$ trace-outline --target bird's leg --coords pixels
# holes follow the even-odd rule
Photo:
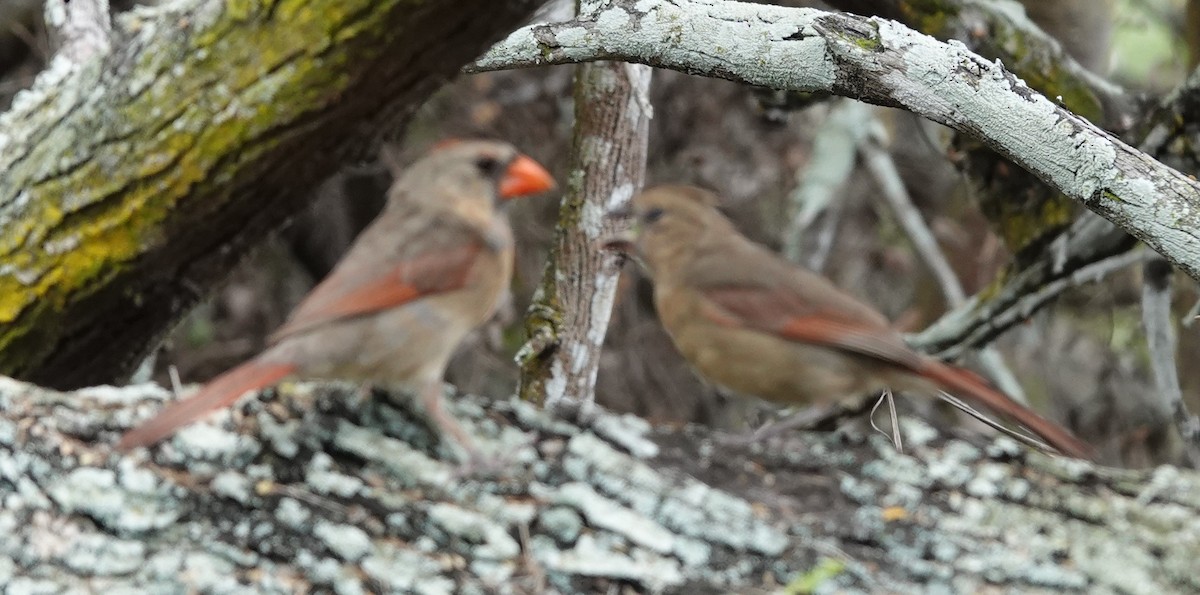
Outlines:
[[[351,406],[355,411],[362,411],[364,406],[371,398],[374,388],[374,384],[370,382],[364,382],[359,384],[352,397]]]
[[[471,436],[456,419],[445,410],[443,403],[443,390],[441,380],[427,382],[420,392],[420,400],[427,417],[439,431],[442,436],[450,435],[454,442],[465,451],[469,459],[474,459],[478,457],[480,452]]]
[[[499,456],[485,455],[478,447],[475,440],[465,429],[458,420],[445,410],[442,384],[439,379],[426,384],[420,394],[420,399],[428,418],[437,428],[441,436],[449,436],[467,455],[455,474],[460,477],[483,475],[493,475],[508,467],[509,462]]]

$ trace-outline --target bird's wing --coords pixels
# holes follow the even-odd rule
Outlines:
[[[702,314],[721,325],[739,326],[771,334],[790,341],[827,346],[911,368],[917,367],[922,359],[892,329],[870,322],[865,323],[840,309],[823,308],[808,301],[785,286],[770,286],[723,285],[707,287],[701,291],[708,307],[701,309]]]
[[[755,258],[755,266],[732,266],[741,260],[735,247],[717,256],[701,259],[702,268],[692,272],[692,280],[699,288],[702,299],[700,313],[719,325],[752,329],[795,342],[827,346],[907,369],[1012,419],[1028,428],[1062,453],[1082,458],[1094,458],[1092,449],[1061,426],[1046,419],[993,388],[978,374],[921,356],[911,349],[876,310],[835,286],[825,278],[776,258]]]
[[[462,226],[432,225],[426,219],[421,229],[405,230],[370,228],[364,233],[411,233],[410,238],[395,254],[373,253],[374,246],[387,244],[372,242],[370,237],[360,238],[352,249],[361,253],[357,258],[346,257],[293,311],[285,323],[269,337],[271,343],[334,321],[396,307],[421,298],[463,288],[485,244],[480,237]]]
[[[739,242],[697,255],[692,269],[686,272],[687,283],[699,290],[703,300],[702,314],[720,324],[743,327],[775,335],[786,340],[827,346],[907,367],[916,367],[921,359],[889,325],[888,321],[875,309],[836,286],[826,278],[788,262],[766,248],[747,242]]]

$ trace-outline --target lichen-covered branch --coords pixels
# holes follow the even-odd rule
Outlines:
[[[94,56],[107,54],[111,48],[111,25],[108,0],[76,0],[72,3],[68,0],[47,0],[45,9],[46,23],[54,33],[58,47],[56,51],[59,57],[74,63],[81,63]]]
[[[520,400],[490,402],[459,394],[449,404],[480,444],[510,460],[501,477],[462,479],[420,419],[380,398],[362,401],[352,385],[287,384],[191,427],[147,454],[115,455],[110,447],[118,432],[159,407],[165,391],[154,386],[104,387],[63,394],[4,379],[0,385],[0,509],[0,582],[23,593],[80,590],[447,593],[472,592],[754,592],[813,581],[823,591],[902,592],[1012,590],[1031,593],[1192,592],[1200,588],[1193,564],[1200,552],[1200,475],[1166,466],[1147,472],[1119,471],[1026,451],[1003,437],[982,448],[942,437],[922,422],[902,418],[907,453],[894,453],[888,440],[849,429],[835,434],[805,433],[751,448],[720,446],[705,428],[654,429],[641,419],[598,412],[587,427],[576,426]]]
[[[620,59],[777,88],[831,92],[878,104],[900,107],[979,138],[1067,195],[1140,238],[1194,278],[1200,279],[1200,210],[1200,184],[1167,167],[1028,88],[1001,65],[984,60],[957,43],[942,43],[890,21],[804,9],[699,0],[616,0],[595,14],[568,23],[535,25],[518,30],[474,64],[479,69]]]
[[[1142,310],[1142,320],[1155,390],[1144,399],[1147,407],[1156,413],[1159,419],[1173,419],[1184,443],[1184,460],[1193,467],[1200,465],[1200,435],[1197,431],[1200,419],[1189,411],[1183,397],[1179,381],[1179,370],[1176,356],[1177,342],[1174,317],[1171,312],[1172,282],[1173,270],[1164,260],[1156,258],[1148,261],[1143,265]]]
[[[949,357],[960,355],[964,350],[985,344],[1015,324],[1027,319],[1041,307],[1052,302],[1062,291],[1079,285],[1081,281],[1099,280],[1086,270],[1113,270],[1108,264],[1115,262],[1130,264],[1143,259],[1119,256],[1137,244],[1136,240],[1093,213],[1084,213],[1035,260],[1007,279],[1000,287],[973,298],[966,304],[949,312],[915,338],[913,342],[924,349]],[[1196,70],[1182,84],[1165,98],[1161,104],[1143,123],[1139,131],[1139,149],[1185,171],[1194,169],[1200,139],[1200,70]]]
[[[966,304],[947,313],[918,334],[907,339],[917,349],[948,359],[960,358],[966,350],[985,345],[1010,328],[1030,318],[1032,314],[1053,301],[1066,290],[1101,281],[1113,273],[1156,257],[1151,252],[1120,251],[1115,255],[1102,259],[1089,259],[1089,264],[1077,266],[1068,265],[1065,273],[1053,274],[1046,271],[1051,265],[1043,261],[1024,271],[1002,288],[1001,292],[985,299],[980,295],[973,296]],[[1108,229],[1090,230],[1104,234]]]
[[[313,187],[347,160],[373,157],[377,140],[370,131],[395,131],[409,113],[450,75],[535,8],[537,0],[299,0],[222,2],[182,0],[120,14],[113,25],[111,51],[76,64],[57,59],[0,119],[0,372],[61,388],[113,380],[128,372],[182,311],[206,293],[250,245],[307,203]]]
[[[1062,103],[1075,113],[1109,128],[1128,128],[1136,119],[1133,98],[1118,86],[1096,74],[1065,50],[1063,42],[1048,34],[1026,15],[1026,9],[1017,0],[830,0],[829,5],[849,12],[894,18],[920,32],[941,39],[957,39],[973,51],[989,59],[998,59],[1032,88]],[[1101,23],[1089,28],[1086,41],[1097,46],[1090,54],[1107,54],[1107,32],[1102,30],[1102,20],[1111,17],[1111,8],[1105,0],[1073,3],[1076,7]],[[1033,0],[1039,10],[1052,11],[1068,2],[1049,3]],[[1104,63],[1100,56],[1083,56],[1093,63]]]
[[[555,243],[524,323],[530,339],[516,356],[521,369],[520,394],[527,399],[553,405],[569,403],[592,403],[600,357],[612,310],[623,257],[602,247],[603,239],[616,231],[617,220],[608,217],[609,213],[625,208],[643,183],[651,106],[649,102],[650,68],[642,65],[603,62],[581,65],[575,80],[575,123],[568,184],[559,211]]]

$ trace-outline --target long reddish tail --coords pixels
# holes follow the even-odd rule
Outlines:
[[[971,372],[930,359],[926,359],[918,373],[943,386],[947,391],[976,402],[998,414],[1008,417],[1013,421],[1027,428],[1047,443],[1065,455],[1082,459],[1093,459],[1095,455],[1094,449],[1061,426],[1042,417],[1038,414],[995,389],[988,386],[984,380]]]
[[[116,449],[126,452],[134,448],[152,445],[176,432],[180,428],[197,420],[210,412],[230,405],[247,392],[271,385],[293,372],[296,367],[291,364],[271,363],[251,360],[214,379],[207,384],[196,394],[172,404],[150,420],[126,433],[117,444]]]

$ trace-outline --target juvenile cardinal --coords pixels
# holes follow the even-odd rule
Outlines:
[[[376,382],[417,392],[431,420],[475,457],[468,435],[441,407],[441,381],[449,359],[466,334],[489,318],[510,281],[514,257],[513,234],[498,202],[547,190],[555,183],[544,167],[506,143],[478,141],[446,142],[407,169],[391,188],[384,211],[363,231],[329,275],[309,293],[271,337],[266,351],[206,384],[198,393],[171,405],[155,417],[124,435],[117,446],[121,451],[153,444],[211,411],[230,405],[244,394],[290,378],[341,379]]]
[[[660,320],[683,356],[707,379],[731,389],[788,405],[827,405],[844,398],[892,389],[933,395],[938,388],[975,402],[1028,428],[1054,448],[1069,456],[1088,458],[1093,450],[1066,430],[1006,396],[972,373],[914,352],[881,314],[816,273],[796,266],[741,235],[716,208],[718,198],[701,188],[668,185],[649,189],[632,199],[635,234],[609,243],[612,248],[635,251],[654,283],[654,301]]]

